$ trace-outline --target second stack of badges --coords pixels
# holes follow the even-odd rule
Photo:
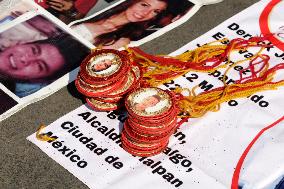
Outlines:
[[[128,95],[125,101],[126,106],[129,116],[124,125],[122,133],[122,145],[125,150],[134,155],[145,157],[152,156],[160,153],[167,147],[170,137],[176,129],[177,123],[177,113],[178,113],[175,102],[172,97],[172,95],[168,92],[158,88],[140,88]]]
[[[141,75],[139,67],[132,62],[127,53],[115,50],[107,49],[109,50],[97,50],[90,54],[81,64],[79,73],[75,82],[76,87],[80,93],[86,96],[86,101],[93,109],[97,110],[108,111],[117,109],[120,105],[120,103],[125,94],[137,87],[140,79]]]

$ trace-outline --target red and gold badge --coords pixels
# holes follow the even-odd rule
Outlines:
[[[122,145],[125,150],[132,154],[145,157],[155,155],[159,153],[164,150],[167,145],[169,141],[169,137],[175,132],[177,125],[177,113],[178,113],[175,102],[170,92],[157,88],[140,88],[134,91],[127,96],[125,100],[125,103],[129,116],[127,120],[124,125],[122,133]]]
[[[115,110],[119,107],[119,103],[109,103],[97,100],[93,98],[86,98],[86,100],[90,107],[91,107],[96,110],[103,111],[110,111]]]
[[[123,77],[126,72],[130,69],[130,62],[131,64],[129,57],[122,53],[116,50],[109,49],[107,50],[97,50],[90,54],[83,62],[80,67],[80,75],[83,80],[90,84],[94,84],[101,85],[111,83],[116,81],[122,77]]]

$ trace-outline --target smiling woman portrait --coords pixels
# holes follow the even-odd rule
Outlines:
[[[173,0],[126,0],[120,4],[94,17],[90,18],[86,20],[73,22],[70,24],[72,29],[89,41],[97,46],[101,46],[104,48],[112,48],[116,49],[126,45],[133,41],[139,40],[143,36],[146,29],[154,22],[160,19],[161,15],[169,10],[173,9],[173,6],[176,5]],[[187,0],[181,0],[190,3],[190,6],[194,5]]]

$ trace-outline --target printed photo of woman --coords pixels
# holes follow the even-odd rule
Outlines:
[[[151,34],[147,29],[150,28],[157,27],[162,28],[175,21],[191,9],[194,4],[187,0],[180,0],[178,4],[176,0],[126,0],[118,5],[94,17],[91,17],[70,23],[71,28],[81,35],[96,46],[101,46],[104,48],[112,48],[116,49],[124,46],[128,44],[132,41],[137,41]],[[161,22],[167,18],[167,21]],[[182,4],[183,8],[179,8]]]
[[[86,57],[89,52],[89,49],[71,36],[60,30],[57,34],[52,36],[45,35],[44,38],[33,38],[36,40],[32,41],[29,35],[27,35],[28,40],[23,40],[24,36],[22,35],[18,42],[16,40],[0,50],[0,82],[19,97],[24,97],[33,93],[46,86],[55,80],[79,66],[82,60]],[[4,31],[1,35],[7,36],[10,32],[14,32],[12,27],[11,29]],[[51,22],[49,23],[55,27],[53,28],[59,29]],[[42,18],[45,23],[50,21]]]

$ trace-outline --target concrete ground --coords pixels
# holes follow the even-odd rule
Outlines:
[[[45,99],[30,105],[9,118],[0,123],[0,189],[36,189],[40,188],[49,189],[53,188],[60,189],[82,189],[88,187],[50,158],[37,147],[26,140],[26,137],[35,132],[41,123],[49,124],[70,111],[82,105],[82,101],[78,97],[73,85],[71,84]],[[200,9],[190,20],[181,26],[154,40],[143,45],[142,49],[149,53],[158,54],[166,54],[175,50],[211,29],[232,16],[256,2],[258,0],[224,0],[223,2],[215,5],[205,6]]]

